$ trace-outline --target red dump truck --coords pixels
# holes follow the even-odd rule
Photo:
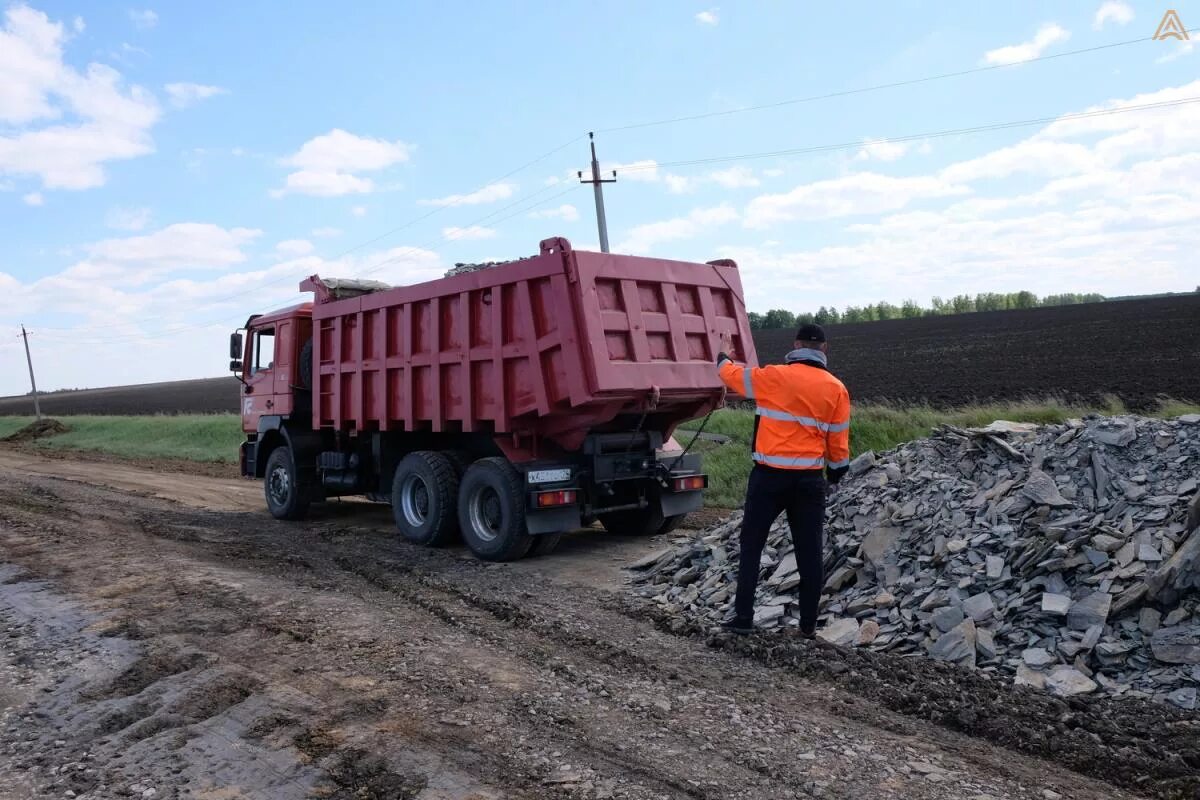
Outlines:
[[[609,531],[648,534],[672,529],[690,511],[700,508],[707,481],[698,455],[678,446],[671,435],[679,423],[708,414],[724,401],[714,362],[722,332],[732,335],[738,352],[755,358],[737,267],[732,261],[696,263],[572,250],[567,239],[544,240],[535,256],[406,287],[309,277],[299,287],[314,300],[250,318],[230,339],[231,368],[243,383],[241,414],[246,439],[241,448],[241,472],[247,478],[263,478],[268,511],[278,519],[300,519],[313,501],[358,494],[391,504],[398,529],[408,541],[436,546],[461,536],[477,557],[508,561],[552,549],[561,533],[600,521]]]

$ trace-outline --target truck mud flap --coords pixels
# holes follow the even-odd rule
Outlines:
[[[564,507],[539,510],[526,510],[526,523],[527,531],[531,534],[543,534],[569,531],[578,529],[582,527],[579,506],[565,506]]]
[[[661,505],[664,517],[676,516],[699,510],[703,507],[703,491],[696,491],[674,492],[661,492]]]

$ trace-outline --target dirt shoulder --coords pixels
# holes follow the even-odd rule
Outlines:
[[[482,564],[459,549],[436,551],[402,545],[389,529],[387,509],[364,504],[333,504],[307,524],[276,523],[255,507],[243,511],[220,479],[192,480],[176,500],[164,500],[179,488],[146,477],[138,494],[110,487],[139,477],[75,462],[39,460],[4,452],[0,457],[0,617],[5,630],[0,657],[0,774],[12,776],[10,797],[113,796],[173,797],[670,798],[904,797],[909,798],[1042,798],[1045,789],[1073,798],[1130,797],[1119,789],[1057,765],[887,709],[874,692],[832,681],[817,669],[807,676],[669,631],[631,609],[620,591],[620,565],[657,544],[596,535],[572,537],[551,557],[506,565]],[[812,650],[822,660],[837,661],[837,652]]]

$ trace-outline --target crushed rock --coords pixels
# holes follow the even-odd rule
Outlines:
[[[1093,417],[1045,427],[1001,422],[971,430],[942,425],[928,438],[857,458],[827,510],[821,638],[839,645],[902,656],[925,656],[1063,696],[1084,693],[1157,700],[1188,708],[1200,684],[1200,516],[1200,418]],[[633,591],[672,615],[716,625],[731,614],[742,514],[737,512],[708,530],[633,565]],[[774,524],[761,561],[756,626],[766,631],[796,628],[800,622],[794,592],[800,581],[784,516]]]

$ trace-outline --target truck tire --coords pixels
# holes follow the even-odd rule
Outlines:
[[[657,532],[657,534],[666,534],[671,532],[678,528],[687,518],[688,514],[678,514],[680,515],[667,516]]]
[[[607,531],[614,534],[632,536],[651,536],[657,534],[666,523],[666,519],[662,513],[661,509],[653,506],[646,508],[613,512],[598,515],[599,520]]]
[[[532,536],[532,543],[526,556],[531,558],[545,556],[553,553],[559,544],[563,536],[562,531],[557,533],[541,534]]]
[[[524,557],[532,547],[534,537],[527,532],[526,526],[523,482],[520,475],[505,458],[491,457],[476,461],[467,470],[462,481],[458,504],[458,516],[463,538],[473,553],[482,559],[490,561],[509,561]]]
[[[287,520],[298,520],[305,517],[312,499],[311,487],[307,479],[302,476],[295,463],[291,448],[282,444],[271,452],[266,465],[264,475],[264,489],[268,510],[276,519]]]
[[[313,363],[313,342],[311,336],[303,346],[300,354],[299,371],[300,384],[303,389],[311,389],[312,385]]]
[[[459,449],[441,451],[451,462],[460,481],[469,467],[476,460],[468,451]]]
[[[459,487],[459,480],[452,463],[445,455],[431,451],[417,451],[406,456],[395,469],[392,492],[392,506],[396,525],[405,539],[412,543],[438,547],[452,543],[458,531],[458,521],[454,511]]]

